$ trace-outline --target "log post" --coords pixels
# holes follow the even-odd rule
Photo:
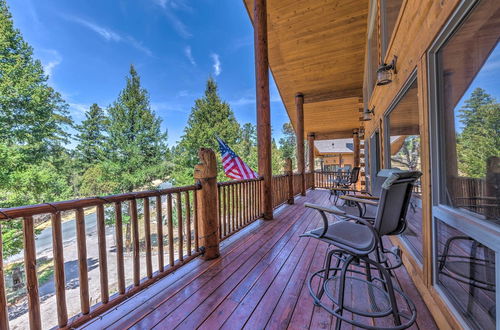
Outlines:
[[[201,186],[201,189],[196,191],[197,197],[198,220],[200,245],[204,249],[203,258],[207,260],[213,259],[219,257],[219,242],[218,215],[217,198],[218,194],[217,183],[217,167],[215,154],[211,149],[205,148],[200,148],[199,153],[200,163],[195,166],[194,173],[194,177]]]
[[[353,132],[353,155],[354,153],[353,160],[353,167],[359,167],[360,165],[360,148],[359,131],[358,129],[354,129]]]
[[[314,161],[315,161],[314,154],[314,141],[315,137],[314,133],[310,133],[308,136],[308,148],[309,168],[309,174],[311,182],[311,189],[315,189],[314,174],[315,170],[315,166]]]
[[[291,205],[294,204],[293,180],[293,173],[292,162],[291,158],[286,158],[285,161],[285,166],[284,170],[285,174],[287,177],[288,195],[287,199],[287,203]]]
[[[0,222],[0,329],[9,329],[8,308],[6,296],[6,288],[4,280],[5,276],[4,274],[3,257],[3,253],[2,249],[3,245],[2,238],[2,228]]]
[[[304,141],[304,110],[303,112],[304,97],[302,93],[297,93],[295,97],[296,109],[296,129],[297,151],[297,165],[298,171],[300,175],[301,185],[300,183],[301,191],[301,195],[305,196],[306,187],[305,176],[305,164]]]
[[[500,157],[491,156],[487,159],[487,163],[486,165],[487,169],[486,180],[486,197],[495,197],[497,201],[500,196]],[[486,208],[486,217],[494,220],[497,215],[498,209],[490,208]]]
[[[267,0],[254,0],[254,36],[255,58],[256,86],[257,124],[258,152],[258,167],[259,175],[263,177],[262,194],[263,218],[270,221],[273,217],[272,192],[272,178],[271,145],[270,103],[269,88],[269,71],[268,48],[267,25]]]

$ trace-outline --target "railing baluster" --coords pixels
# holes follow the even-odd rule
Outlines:
[[[79,271],[80,302],[82,315],[85,315],[89,313],[90,309],[89,295],[88,276],[87,256],[86,245],[85,220],[84,211],[82,208],[77,208],[75,214],[76,212],[76,222],[77,244]]]
[[[100,279],[101,299],[102,303],[104,304],[108,303],[109,299],[108,280],[107,254],[106,251],[105,225],[105,220],[104,207],[102,204],[96,207],[97,227],[98,240],[99,260]]]
[[[226,206],[225,193],[226,189],[225,186],[220,186],[219,188],[221,193],[219,202],[221,205],[221,213],[220,218],[221,216],[221,238],[225,237],[226,235]]]
[[[6,295],[6,288],[4,280],[4,276],[3,255],[3,249],[2,230],[1,223],[0,226],[0,329],[9,329],[8,313],[8,309]]]
[[[164,262],[163,239],[163,226],[162,207],[161,196],[156,196],[156,214],[157,232],[157,236],[158,258],[158,270],[161,272],[165,271],[164,270]]]
[[[168,231],[169,259],[169,263],[171,267],[174,265],[174,248],[173,243],[174,245],[173,234],[173,229],[172,208],[172,198],[171,194],[167,194],[167,219]]]
[[[198,209],[197,194],[196,190],[194,191],[193,192],[193,201],[194,207],[193,205],[194,211],[194,235],[195,251],[199,252],[199,247],[198,228]]]
[[[233,232],[236,228],[236,216],[235,209],[236,211],[235,204],[235,185],[231,185],[231,206],[232,210],[231,215],[231,232]]]
[[[146,269],[148,278],[152,278],[152,252],[151,239],[150,216],[150,204],[149,197],[145,197],[143,201],[144,217],[144,230],[146,254]]]
[[[131,219],[131,224],[133,244],[133,280],[134,286],[138,286],[140,283],[140,254],[139,233],[138,220],[137,207],[137,203],[135,198],[129,201],[129,211]]]
[[[115,213],[115,227],[116,247],[117,269],[118,290],[120,294],[125,294],[125,286],[124,263],[123,240],[122,213],[122,208],[120,202],[116,202],[114,205]]]
[[[61,223],[61,215],[59,211],[51,215],[52,238],[53,244],[53,254],[54,276],[57,308],[58,320],[58,324],[61,328],[67,325],[68,320],[65,289],[65,275],[64,266],[63,245]]]
[[[223,211],[222,213],[223,208],[222,197],[222,193],[223,187],[219,186],[217,187],[218,199],[218,206],[219,214],[218,212],[219,226],[219,237],[221,237],[222,238],[224,234],[223,231]]]
[[[30,329],[41,329],[41,320],[38,287],[36,264],[36,254],[34,230],[34,223],[32,215],[23,218],[24,259],[26,278],[26,286],[28,294],[28,303],[29,321]]]
[[[238,193],[239,191],[238,197],[239,215],[239,220],[238,229],[240,229],[243,225],[243,188],[243,184],[238,184]]]
[[[192,246],[191,239],[191,221],[190,198],[189,193],[187,190],[185,193],[185,200],[186,206],[185,204],[186,214],[186,237],[187,241],[186,243],[187,255],[190,256],[192,255],[192,249],[191,244]]]
[[[183,227],[182,218],[183,220],[182,213],[182,201],[181,197],[182,197],[180,192],[179,191],[176,195],[177,199],[177,211],[178,239],[178,247],[179,255],[178,257],[179,261],[183,261],[183,254],[184,256],[183,249]]]

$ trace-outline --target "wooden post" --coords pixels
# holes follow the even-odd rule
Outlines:
[[[287,176],[288,186],[288,194],[287,203],[291,205],[294,204],[293,182],[293,174],[292,161],[290,158],[286,158],[284,171]]]
[[[55,284],[56,297],[58,320],[58,324],[60,328],[65,327],[67,324],[68,319],[65,290],[65,272],[64,267],[63,244],[62,233],[61,216],[60,212],[55,212],[51,216],[53,247],[54,280]]]
[[[314,133],[312,133],[308,135],[308,147],[309,167],[309,174],[312,181],[311,186],[311,190],[315,188],[314,176],[315,168],[314,160],[315,162],[314,153],[314,141],[315,137]]]
[[[360,148],[359,131],[358,129],[354,129],[353,132],[353,154],[354,152],[353,159],[353,167],[359,167],[360,165]]]
[[[301,182],[300,186],[301,188],[301,195],[305,196],[306,187],[305,178],[305,164],[304,141],[304,110],[303,112],[304,97],[302,93],[297,93],[295,97],[296,109],[296,129],[297,151],[297,165],[298,171],[301,176],[300,178]]]
[[[2,229],[0,223],[0,329],[4,329],[8,330],[9,328],[8,312],[8,308],[6,296],[6,288],[4,280],[4,276],[3,255],[2,246],[3,248],[2,235]]]
[[[266,0],[255,0],[254,5],[254,36],[255,58],[256,85],[257,123],[258,151],[258,170],[260,175],[264,178],[262,192],[263,218],[270,221],[273,217],[272,190],[272,175],[271,152],[271,136],[270,113],[269,78],[268,44],[267,35],[267,15]]]
[[[219,240],[217,196],[218,195],[217,182],[217,167],[215,154],[211,149],[205,148],[201,148],[199,152],[200,163],[195,166],[194,177],[201,185],[201,189],[196,191],[197,195],[198,220],[200,244],[205,250],[202,257],[206,260],[213,259],[219,257]]]
[[[499,191],[500,183],[500,157],[491,156],[487,159],[487,163],[486,165],[487,169],[486,180],[486,197],[494,197],[498,199],[499,194],[500,196],[500,189]],[[497,216],[494,208],[486,208],[486,217],[492,219],[493,219]],[[491,204],[488,201],[487,204]]]
[[[42,329],[41,321],[40,306],[38,286],[36,264],[36,250],[35,246],[34,223],[32,215],[23,218],[23,229],[24,251],[24,262],[26,278],[26,285],[28,300],[29,326],[30,329]]]

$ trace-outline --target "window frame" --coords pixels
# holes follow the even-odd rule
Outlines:
[[[438,252],[437,221],[440,221],[462,232],[495,252],[495,283],[500,283],[500,234],[500,227],[484,220],[478,215],[442,203],[445,197],[444,188],[445,184],[445,177],[442,164],[444,145],[444,137],[438,133],[442,131],[443,115],[441,99],[443,85],[439,78],[438,53],[446,43],[452,37],[469,15],[482,0],[461,1],[448,21],[443,27],[426,54],[428,66],[428,98],[430,151],[432,198],[432,285],[464,327],[469,327],[468,323],[450,300],[438,282],[438,277],[436,263],[438,259]],[[500,329],[500,290],[497,284],[496,295],[496,329]]]

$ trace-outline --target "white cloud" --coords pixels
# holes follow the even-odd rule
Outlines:
[[[75,122],[81,122],[85,117],[85,112],[90,108],[89,104],[74,103],[68,102],[69,107],[69,111],[71,116]]]
[[[189,31],[186,25],[174,14],[174,10],[192,11],[192,8],[188,5],[187,5],[186,1],[178,0],[153,0],[156,4],[162,8],[165,15],[168,20],[174,29],[182,38],[187,39],[192,37],[192,35]]]
[[[62,58],[58,51],[49,49],[42,49],[40,52],[40,56],[43,67],[45,74],[51,77],[54,69],[56,67],[62,62]]]
[[[128,44],[140,51],[148,55],[148,56],[152,56],[151,50],[146,47],[140,42],[134,38],[128,35],[123,35],[116,32],[109,28],[102,26],[90,21],[77,17],[69,16],[65,16],[69,20],[75,22],[87,28],[96,33],[107,41],[118,42],[123,42]]]
[[[213,67],[215,76],[216,76],[220,75],[221,71],[222,71],[220,59],[218,54],[214,53],[213,53],[210,55],[213,61]]]
[[[186,56],[190,62],[193,66],[196,66],[196,63],[192,54],[192,51],[190,46],[186,46],[184,50],[184,52]]]

